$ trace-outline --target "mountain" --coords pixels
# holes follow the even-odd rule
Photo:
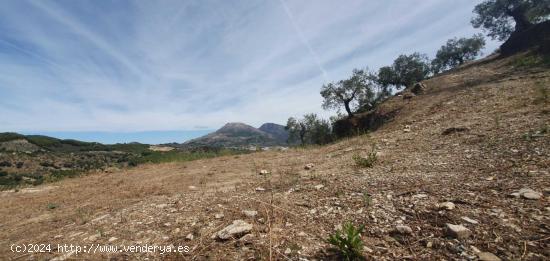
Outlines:
[[[183,144],[186,147],[234,147],[257,146],[269,146],[286,145],[286,139],[281,131],[281,127],[284,132],[284,127],[280,125],[269,123],[264,124],[258,129],[243,123],[227,123],[226,125],[214,132],[198,138],[188,141]]]
[[[258,128],[258,129],[271,135],[278,141],[282,143],[286,143],[288,139],[289,134],[288,132],[285,128],[285,126],[273,123],[265,123]]]

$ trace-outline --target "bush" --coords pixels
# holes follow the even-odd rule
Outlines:
[[[360,167],[367,168],[371,168],[377,160],[377,156],[375,151],[374,150],[370,152],[369,153],[366,157],[361,156],[358,154],[354,154],[353,156],[353,160],[354,160],[356,165]]]
[[[362,250],[363,244],[360,237],[360,233],[364,230],[364,225],[357,228],[350,222],[346,222],[343,226],[342,230],[335,232],[335,234],[329,236],[328,242],[333,245],[337,249],[343,260],[363,260],[364,258],[361,252]]]

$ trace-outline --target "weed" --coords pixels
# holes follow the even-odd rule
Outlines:
[[[53,203],[49,203],[47,206],[48,209],[52,210],[57,208],[59,206],[57,204]]]
[[[364,258],[361,253],[363,245],[363,243],[360,237],[360,233],[364,230],[364,226],[355,227],[351,222],[346,222],[340,231],[336,231],[335,234],[330,235],[328,241],[331,244],[337,249],[343,260],[363,260]]]
[[[374,149],[374,145],[372,149],[368,154],[366,157],[361,156],[358,154],[354,154],[353,157],[352,157],[355,162],[356,165],[363,168],[371,168],[377,160],[377,154],[375,150]]]
[[[372,205],[372,198],[370,194],[369,193],[365,191],[364,193],[363,191],[363,199],[364,203],[367,208]]]
[[[534,102],[536,104],[549,104],[550,102],[550,93],[549,88],[545,86],[542,82],[537,82],[536,87],[536,96]]]

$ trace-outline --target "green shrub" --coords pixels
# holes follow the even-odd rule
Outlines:
[[[356,165],[363,168],[371,168],[377,160],[377,156],[375,151],[374,150],[370,152],[369,153],[366,157],[361,156],[358,154],[354,154],[353,156],[353,160],[354,160]]]
[[[364,230],[364,226],[356,227],[350,222],[346,222],[343,226],[342,230],[338,231],[333,234],[329,236],[328,242],[334,246],[341,256],[343,260],[363,260],[364,258],[361,252],[363,245],[362,241],[360,237],[360,233]]]
[[[47,206],[48,209],[52,210],[58,207],[58,205],[54,203],[49,203]]]

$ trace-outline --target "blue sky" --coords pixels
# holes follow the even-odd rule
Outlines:
[[[122,133],[141,141],[154,143],[184,140],[220,127],[227,122],[244,122],[257,127],[265,122],[285,123],[288,117],[314,112],[326,117],[333,113],[322,110],[319,89],[323,83],[346,78],[354,68],[368,67],[374,69],[392,62],[401,53],[424,52],[431,57],[448,38],[472,35],[477,32],[469,23],[473,7],[480,1],[404,0],[357,1],[309,0],[178,1],[68,0],[59,1],[45,0],[34,1],[8,0],[1,3],[0,14],[0,130],[30,133],[45,133],[56,136],[108,142],[123,140]],[[489,40],[485,53],[491,53],[499,44]],[[188,133],[180,138],[172,135],[175,131]]]

